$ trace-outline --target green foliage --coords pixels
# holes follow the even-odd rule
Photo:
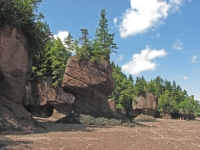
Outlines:
[[[124,108],[119,102],[116,106],[117,109],[121,109],[124,110]]]
[[[52,63],[51,65],[52,73],[53,76],[52,76],[54,80],[54,85],[60,85],[62,81],[63,78],[66,65],[66,63],[68,59],[71,55],[71,52],[66,50],[65,46],[63,45],[61,40],[58,38],[57,40],[53,40],[53,45],[49,51],[48,51],[50,58],[49,58]]]
[[[110,34],[109,32],[108,25],[108,21],[106,17],[106,13],[105,9],[102,9],[101,14],[101,18],[99,24],[99,28],[96,29],[96,33],[95,37],[97,37],[92,41],[88,40],[90,39],[89,34],[87,29],[81,29],[82,36],[78,39],[80,40],[75,41],[74,46],[74,50],[75,48],[77,58],[80,60],[82,59],[89,60],[92,62],[96,62],[96,63],[100,64],[105,61],[109,61],[110,57],[109,55],[113,52],[115,52],[114,49],[117,49],[116,45],[114,42],[114,34]]]
[[[188,96],[186,90],[182,90],[180,86],[176,84],[174,80],[172,85],[170,81],[165,80],[165,81],[159,76],[154,79],[149,81],[149,82],[146,81],[143,76],[141,77],[136,77],[136,79],[135,84],[133,78],[130,74],[128,80],[127,78],[122,72],[120,67],[114,65],[116,64],[112,63],[113,69],[112,76],[115,84],[115,88],[113,92],[109,97],[110,98],[116,102],[116,107],[119,109],[124,109],[127,111],[132,108],[132,103],[135,103],[135,97],[139,95],[143,95],[144,96],[148,93],[152,93],[158,97],[158,111],[163,112],[174,113],[178,112],[183,113],[193,113],[197,115],[200,115],[200,105],[198,101],[195,101],[193,96]]]
[[[136,95],[145,95],[145,94],[147,90],[147,83],[143,76],[141,77],[137,77],[136,80]]]
[[[181,112],[188,113],[198,113],[200,111],[199,106],[199,102],[194,100],[194,96],[190,96],[186,97],[183,101],[182,100],[179,107],[179,111]]]
[[[160,85],[158,86],[163,88],[161,89],[162,90],[158,89],[156,90],[160,92],[161,93],[156,93],[159,95],[157,95],[159,99],[158,100],[158,110],[170,113],[178,112],[183,113],[191,113],[198,114],[198,113],[200,110],[198,101],[195,101],[193,96],[188,96],[186,90],[182,90],[180,86],[175,84],[177,83],[174,80],[172,86],[171,83],[169,81],[165,80],[165,83],[157,82],[157,85]],[[164,80],[159,77],[159,80],[162,81]],[[163,90],[163,89],[165,89],[164,93]],[[157,78],[158,80],[158,77]]]
[[[156,93],[157,97],[161,97],[159,96],[165,92],[163,84],[164,83],[163,79],[159,76],[155,78],[155,79]]]
[[[132,101],[134,100],[135,94],[135,89],[133,85],[133,80],[132,76],[129,76],[129,80],[121,71],[121,68],[119,66],[115,66],[113,62],[112,64],[113,68],[112,76],[114,80],[115,85],[114,86],[115,88],[113,92],[109,97],[114,100],[115,100],[117,108],[120,109],[124,109],[128,111],[129,110],[132,108]]]
[[[66,46],[66,50],[70,52],[71,50],[71,52],[74,51],[74,47],[75,49],[74,44],[75,46],[73,38],[69,32],[67,37],[66,38],[65,36],[64,43]]]
[[[170,92],[167,90],[165,90],[165,93],[161,95],[159,99],[158,100],[158,105],[159,111],[168,112],[175,112],[176,110],[176,105],[177,107],[176,101],[173,100],[170,96]]]
[[[156,95],[156,86],[154,81],[152,79],[151,81],[147,83],[148,93],[152,93],[152,94]]]
[[[109,56],[112,52],[116,52],[115,53],[117,52],[113,50],[118,48],[116,46],[116,45],[113,40],[114,40],[114,34],[110,34],[109,32],[108,25],[108,21],[106,17],[106,13],[105,9],[102,9],[101,12],[101,18],[99,24],[99,28],[96,29],[96,39],[94,40],[93,49],[94,47],[93,54],[94,59],[98,60],[99,56],[104,56],[104,58],[102,59],[109,60]]]
[[[42,13],[37,14],[37,5],[42,1],[40,0],[1,0],[0,3],[0,27],[3,27],[7,25],[14,27],[21,31],[27,36],[29,45],[29,48],[28,48],[33,55],[34,56],[39,51],[44,50],[45,45],[47,41],[48,41],[50,36],[50,32],[49,28],[47,24],[40,21],[44,18],[44,17]]]
[[[89,60],[90,56],[91,56],[92,48],[92,42],[88,39],[90,38],[89,35],[88,30],[84,28],[85,29],[81,29],[81,31],[82,35],[79,39],[80,46],[75,49],[76,51],[76,55],[79,60],[85,59],[83,60]]]
[[[71,52],[69,51],[69,47],[67,48],[64,46],[61,40],[62,39],[56,38],[58,39],[53,39],[49,41],[48,42],[44,51],[40,58],[40,61],[37,66],[34,66],[34,70],[33,71],[35,76],[51,76],[53,79],[53,85],[56,86],[61,84],[63,77],[66,65],[66,63],[68,59],[71,55]]]

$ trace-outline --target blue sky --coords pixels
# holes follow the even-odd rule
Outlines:
[[[128,75],[132,74],[134,78],[143,75],[146,80],[154,79],[158,76],[164,79],[171,81],[175,80],[182,88],[187,90],[189,95],[194,95],[196,100],[200,100],[200,8],[200,0],[44,0],[39,6],[39,11],[45,15],[45,20],[49,25],[51,30],[54,34],[62,39],[70,32],[74,39],[78,39],[81,34],[80,29],[87,28],[91,37],[93,38],[99,22],[101,9],[105,8],[106,10],[110,33],[115,33],[115,42],[119,48],[116,54],[111,54],[111,61],[113,61],[121,67],[123,72]]]

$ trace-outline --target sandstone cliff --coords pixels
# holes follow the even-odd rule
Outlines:
[[[48,117],[56,115],[59,113],[66,115],[68,115],[71,113],[72,109],[72,104],[74,101],[75,97],[70,94],[63,92],[62,88],[60,87],[56,87],[55,89],[52,85],[52,78],[50,77],[39,77],[32,80],[31,80],[27,83],[26,90],[26,94],[23,103],[26,108],[33,116]]]
[[[112,79],[111,73],[112,73],[111,69],[111,65],[108,63],[106,63],[102,65],[98,65],[85,60],[79,61],[77,60],[75,56],[73,56],[68,60],[62,85],[65,92],[69,93],[75,96],[75,100],[73,104],[73,109],[75,113],[81,114],[85,114],[93,116],[99,116],[110,117],[114,114],[113,113],[108,103],[107,97],[114,89],[114,83]]]
[[[0,29],[0,129],[17,128],[19,129],[32,128],[34,127],[34,120],[30,117],[28,113],[24,108],[22,104],[23,99],[25,91],[25,82],[29,77],[31,73],[31,63],[28,52],[27,47],[27,42],[25,36],[19,31],[17,29],[7,26]]]
[[[155,117],[156,117],[156,114],[157,110],[158,100],[156,96],[152,94],[146,94],[145,96],[141,95],[137,97],[136,102],[133,102],[133,109],[135,113],[136,116],[141,114],[148,115]]]

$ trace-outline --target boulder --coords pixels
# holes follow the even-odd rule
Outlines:
[[[158,101],[157,97],[154,95],[149,93],[145,95],[139,95],[136,99],[136,101],[132,103],[133,105],[132,107],[135,112],[135,114],[136,116],[141,114],[148,115],[155,117],[156,117],[156,116]]]
[[[35,120],[31,117],[25,109],[22,104],[19,104],[9,100],[1,96],[0,97],[0,131],[9,130],[31,130],[35,128],[35,124],[36,124]]]
[[[42,117],[49,117],[55,114],[57,117],[59,113],[66,115],[69,115],[72,111],[72,102],[73,104],[75,98],[73,95],[63,92],[63,89],[60,87],[56,87],[56,88],[52,86],[52,78],[50,77],[38,77],[37,79],[31,80],[28,83],[26,87],[26,94],[23,103],[26,108],[33,116]]]
[[[4,26],[6,27],[0,28],[0,129],[8,129],[11,127],[17,129],[21,129],[34,128],[34,120],[30,117],[28,113],[23,106],[22,103],[25,92],[25,84],[31,73],[31,59],[29,58],[29,54],[27,48],[28,47],[26,38],[23,33],[16,29],[9,26]]]
[[[65,92],[69,93],[75,96],[75,100],[73,104],[73,109],[75,113],[80,114],[84,114],[88,115],[95,116],[111,117],[113,114],[113,112],[110,107],[107,99],[108,95],[112,93],[114,89],[114,83],[112,77],[112,73],[111,66],[109,62],[105,62],[105,63],[100,65],[84,60],[79,61],[74,55],[73,57],[72,57],[68,59],[66,67],[62,85]]]

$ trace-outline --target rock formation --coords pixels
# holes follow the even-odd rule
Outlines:
[[[158,100],[156,96],[152,94],[147,94],[144,96],[142,95],[138,96],[135,102],[133,102],[133,109],[135,113],[136,116],[141,114],[148,115],[155,117],[156,117],[157,107],[158,104]]]
[[[186,113],[172,112],[171,113],[167,112],[160,112],[159,116],[160,114],[160,117],[167,119],[173,119],[188,120],[194,120],[195,118],[195,114],[191,113],[192,114]]]
[[[4,129],[15,128],[19,129],[32,128],[34,127],[34,120],[30,117],[28,113],[24,108],[22,104],[23,99],[25,91],[25,82],[29,77],[31,73],[31,63],[28,52],[27,47],[27,42],[25,36],[21,32],[14,28],[7,26],[3,27],[5,28],[0,28],[0,129]]]
[[[76,60],[78,59],[74,56],[68,59],[68,60],[62,85],[65,92],[69,93],[75,96],[75,100],[73,104],[73,109],[75,113],[81,114],[85,114],[89,115],[94,116],[112,117],[113,113],[108,103],[107,97],[114,89],[114,83],[112,79],[111,73],[112,73],[111,69],[111,65],[107,62],[101,65],[95,64],[85,60],[80,61]]]
[[[63,92],[62,88],[60,87],[56,87],[55,89],[52,85],[52,78],[50,77],[38,77],[37,79],[31,80],[28,83],[26,87],[26,95],[24,100],[23,103],[26,108],[33,116],[44,117],[49,117],[53,115],[58,115],[58,113],[65,114],[63,115],[68,115],[71,113],[72,109],[72,104],[74,101],[75,97],[70,94]]]

